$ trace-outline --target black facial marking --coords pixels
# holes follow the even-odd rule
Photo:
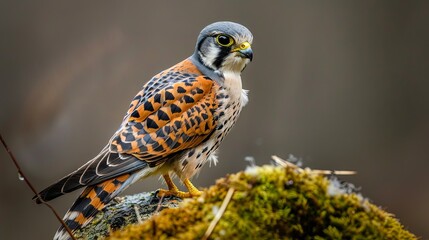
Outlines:
[[[221,66],[224,60],[229,54],[231,50],[230,47],[220,47],[220,51],[217,56],[213,64],[218,70]]]
[[[203,37],[205,38],[202,38],[199,42],[197,46],[198,51],[200,51],[200,50],[202,46],[202,45],[207,38],[208,37]]]

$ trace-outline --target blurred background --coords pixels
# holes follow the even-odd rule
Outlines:
[[[363,195],[384,209],[396,215],[409,230],[425,239],[429,239],[427,220],[429,213],[429,1],[233,1],[219,0],[215,1],[153,1],[149,2],[63,1],[0,1],[0,8],[0,80],[0,130],[33,183],[40,190],[77,168],[97,154],[116,130],[131,100],[145,82],[158,72],[173,65],[192,54],[197,36],[202,28],[212,22],[222,20],[236,21],[248,27],[254,34],[254,60],[243,73],[244,87],[250,90],[250,102],[244,110],[236,126],[221,146],[218,167],[206,166],[194,182],[199,187],[210,186],[219,177],[242,170],[249,164],[244,159],[252,156],[259,165],[269,163],[272,154],[285,158],[290,154],[302,159],[306,166],[321,169],[356,170],[359,174],[344,179],[361,187]],[[0,149],[0,239],[51,239],[59,224],[49,209],[31,201],[33,195],[24,183],[18,180],[17,171],[4,151]],[[156,176],[131,186],[126,194],[157,189],[164,185]],[[79,193],[75,192],[52,202],[62,216]]]

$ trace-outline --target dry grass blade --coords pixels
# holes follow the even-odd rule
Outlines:
[[[217,224],[223,215],[232,197],[235,190],[234,188],[230,188],[227,193],[224,200],[223,201],[221,206],[213,220],[211,222],[207,230],[202,238],[202,240],[206,240],[209,238]]]
[[[358,173],[356,171],[342,170],[314,170],[312,171],[320,174],[329,175],[354,175]]]
[[[316,169],[311,171],[319,174],[330,175],[353,175],[358,173],[356,171],[340,170],[318,170]],[[285,167],[290,167],[299,171],[304,171],[303,169],[294,164],[275,155],[271,155],[272,159],[280,166]]]
[[[134,205],[134,209],[138,223],[142,223],[143,221],[140,214],[138,205]]]
[[[1,134],[0,135],[0,139],[3,145],[18,171],[19,176],[23,178],[27,185],[32,191],[40,200],[43,204],[50,208],[53,213],[57,219],[62,225],[66,230],[70,236],[73,240],[76,240],[71,231],[52,206],[46,202],[42,200],[42,199],[32,184],[23,172],[14,155],[6,143]]]
[[[300,171],[302,171],[302,169],[296,165],[281,158],[275,155],[273,155],[271,156],[274,161],[279,165],[283,167],[290,167],[296,169]]]
[[[163,195],[161,196],[156,209],[155,212],[156,213],[160,211],[162,204],[163,199],[165,195]]]

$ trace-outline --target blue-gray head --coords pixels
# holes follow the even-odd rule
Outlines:
[[[205,27],[198,36],[195,51],[191,58],[198,65],[202,65],[210,70],[217,72],[221,74],[226,71],[241,72],[245,67],[253,58],[253,52],[251,48],[253,37],[250,31],[245,27],[237,23],[223,21],[225,22],[219,22],[213,23]]]

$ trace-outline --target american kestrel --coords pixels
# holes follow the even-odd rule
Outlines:
[[[84,227],[110,201],[131,184],[140,179],[160,173],[168,186],[168,190],[160,190],[158,195],[174,195],[180,197],[194,197],[202,193],[188,180],[198,172],[207,161],[217,162],[216,152],[221,142],[234,125],[243,107],[248,102],[247,91],[242,89],[241,73],[254,56],[251,47],[253,37],[250,31],[242,25],[231,22],[216,22],[205,27],[198,36],[194,53],[188,58],[153,77],[134,98],[119,128],[99,154],[75,171],[40,192],[40,199],[35,195],[36,202],[47,201],[80,188],[86,187],[64,217],[64,221],[72,231]],[[177,175],[187,188],[189,192],[180,192],[170,177],[170,173]],[[53,239],[70,239],[64,228],[60,227]]]

